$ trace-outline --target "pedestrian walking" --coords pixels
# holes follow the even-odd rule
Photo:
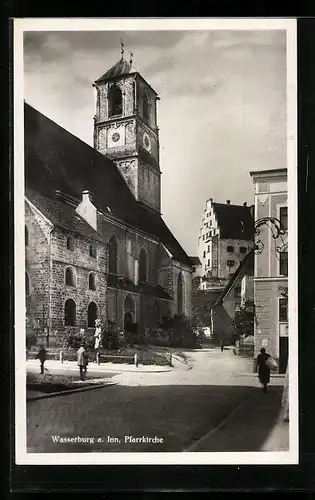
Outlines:
[[[258,377],[261,384],[262,384],[263,392],[267,393],[267,386],[270,381],[270,368],[267,363],[267,360],[271,357],[268,353],[267,355],[265,348],[261,348],[260,353],[257,357],[256,364],[256,371],[258,371]]]
[[[88,362],[88,355],[85,349],[84,344],[83,342],[80,346],[79,350],[77,352],[78,357],[77,359],[77,363],[79,367],[80,377],[81,380],[85,380],[84,379],[86,375]]]
[[[40,363],[40,373],[43,374],[44,374],[44,364],[47,358],[47,354],[45,349],[43,345],[40,345],[39,351],[38,352],[36,356],[36,359],[39,359]]]
[[[225,351],[224,350],[224,340],[222,340],[221,343],[221,352]]]

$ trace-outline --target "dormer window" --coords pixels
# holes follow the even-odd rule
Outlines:
[[[113,85],[110,89],[108,93],[108,113],[109,117],[121,115],[122,113],[122,92],[121,90],[117,85]]]

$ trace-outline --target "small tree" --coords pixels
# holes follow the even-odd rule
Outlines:
[[[75,349],[75,350],[79,349],[80,345],[84,342],[85,348],[90,350],[94,349],[94,337],[93,333],[77,333],[73,331],[69,331],[64,337],[63,342],[63,347],[66,349]]]
[[[233,321],[232,319],[232,324],[235,331],[235,335],[232,340],[234,342],[240,338],[240,336],[245,335],[245,337],[252,335],[254,335],[254,311],[243,308],[235,311]]]
[[[117,350],[118,348],[118,327],[116,323],[109,321],[108,322],[108,327],[102,331],[102,347],[106,349],[113,350]]]

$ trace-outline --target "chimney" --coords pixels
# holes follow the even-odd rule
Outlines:
[[[91,202],[90,196],[90,192],[88,190],[84,190],[82,193],[82,202],[87,203],[87,202]]]
[[[243,205],[245,207],[247,207],[247,202],[244,202]]]
[[[230,200],[226,200],[227,205],[230,205]]]
[[[90,194],[89,190],[84,190],[82,193],[82,199],[79,205],[77,206],[76,211],[82,217],[86,220],[86,222],[96,230],[97,230],[97,212],[96,208],[91,201]]]

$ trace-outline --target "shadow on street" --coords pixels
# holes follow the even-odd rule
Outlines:
[[[269,387],[269,392],[265,395],[260,388],[245,386],[228,386],[168,385],[151,387],[147,386],[115,386],[48,399],[29,402],[27,406],[27,444],[29,453],[132,452],[178,452],[184,450],[221,423],[234,409],[243,404],[231,417],[227,423],[202,442],[202,449],[196,451],[222,452],[229,451],[259,451],[277,419],[281,403],[282,387]],[[164,439],[162,443],[134,443],[127,436]],[[78,442],[54,442],[52,436],[69,439],[76,438]],[[86,438],[86,442],[81,441]]]

